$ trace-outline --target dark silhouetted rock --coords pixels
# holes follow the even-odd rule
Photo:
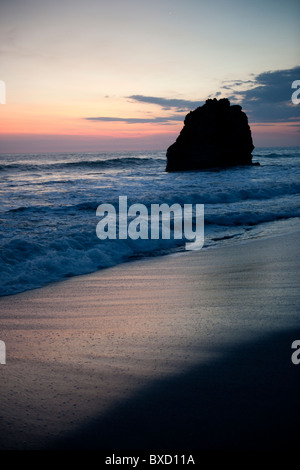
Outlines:
[[[167,164],[166,171],[196,170],[219,167],[228,167],[238,165],[252,165],[252,152],[254,148],[251,133],[246,114],[242,110],[241,106],[237,105],[230,105],[229,99],[208,99],[204,105],[187,114],[184,121],[184,126],[179,135],[175,143],[170,146],[167,151]]]

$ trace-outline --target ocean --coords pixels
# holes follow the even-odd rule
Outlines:
[[[0,155],[1,184],[0,189],[0,241],[1,245],[0,262],[0,295],[9,295],[36,288],[74,276],[88,273],[139,258],[180,252],[185,249],[185,239],[177,240],[172,237],[168,240],[98,239],[95,229],[100,218],[95,215],[99,204],[108,203],[118,207],[119,196],[127,196],[128,204],[141,203],[150,208],[151,204],[204,204],[205,243],[202,249],[210,249],[224,245],[240,243],[252,239],[287,233],[299,228],[300,208],[300,147],[294,148],[268,148],[254,149],[252,162],[260,162],[260,166],[240,167],[190,172],[165,173],[166,159],[165,152],[73,153],[21,154]]]

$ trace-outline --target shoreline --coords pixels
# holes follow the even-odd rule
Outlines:
[[[176,449],[181,441],[185,449],[188,443],[183,425],[185,421],[184,415],[192,417],[193,408],[197,410],[196,424],[204,415],[208,427],[213,426],[221,397],[214,389],[216,382],[227,386],[227,401],[231,401],[229,383],[234,385],[235,397],[240,397],[238,390],[249,401],[251,382],[245,371],[260,368],[259,408],[268,409],[267,397],[272,379],[276,385],[282,374],[292,383],[278,386],[278,396],[272,399],[279,406],[285,396],[279,391],[284,387],[290,396],[282,406],[286,411],[293,402],[295,383],[299,384],[299,371],[290,359],[292,351],[284,336],[294,340],[300,337],[298,313],[299,301],[298,273],[299,247],[299,232],[229,246],[134,261],[29,291],[1,298],[1,340],[5,341],[7,350],[7,365],[0,366],[1,386],[0,414],[1,418],[0,449],[33,449],[90,446],[100,449],[105,443],[113,448],[132,448],[134,441],[139,449],[148,444]],[[223,442],[199,430],[194,424],[192,434],[200,438],[199,448],[231,447],[238,435],[233,425],[220,427],[232,439]],[[259,355],[264,350],[277,354],[269,338],[276,337],[278,362],[282,367],[266,373],[268,383],[264,383],[263,360]],[[133,410],[138,402],[140,413],[153,414],[151,424],[145,425]],[[211,393],[206,411],[198,404],[196,391],[207,400]],[[175,382],[182,391],[175,396],[169,385]],[[237,409],[231,406],[233,423],[238,421]],[[160,418],[162,403],[165,407],[171,392],[171,402]],[[156,420],[165,421],[161,432],[157,431]],[[175,411],[177,407],[175,431],[170,434]],[[256,446],[254,435],[248,437],[248,445]],[[245,389],[237,379],[239,373],[244,377]],[[293,416],[288,414],[289,426],[293,429]],[[104,438],[103,429],[109,430],[110,439]],[[250,419],[254,404],[249,402],[248,407]],[[135,424],[128,424],[128,409]],[[244,357],[248,347],[253,359]],[[91,441],[91,429],[99,437]],[[283,411],[275,411],[283,422]],[[229,372],[234,364],[237,376]],[[199,442],[189,433],[191,443]],[[206,381],[198,381],[199,373]]]
[[[60,284],[71,280],[78,277],[83,277],[96,274],[111,269],[137,262],[147,261],[155,259],[162,259],[175,256],[188,255],[192,252],[196,252],[200,250],[187,250],[182,247],[180,249],[176,249],[173,251],[168,251],[164,250],[142,255],[138,254],[130,257],[129,258],[110,266],[103,266],[93,271],[79,274],[74,274],[57,279],[49,281],[44,285],[28,288],[24,290],[6,294],[0,295],[0,302],[2,298],[13,297]],[[238,246],[254,242],[266,240],[299,232],[299,222],[293,223],[288,227],[277,229],[276,233],[265,233],[262,235],[257,235],[246,238],[240,238],[236,235],[225,237],[217,240],[223,240],[222,244],[217,243],[207,246],[205,244],[205,239],[201,251],[216,250],[234,246]]]

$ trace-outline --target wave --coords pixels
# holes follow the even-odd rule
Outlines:
[[[161,255],[184,249],[185,239],[174,240],[172,233],[170,239],[166,240],[161,239],[134,240],[128,239],[104,240],[99,240],[96,235],[96,224],[100,220],[90,221],[87,227],[86,218],[78,219],[78,223],[74,222],[72,226],[65,227],[66,219],[57,221],[47,217],[43,225],[43,220],[39,219],[40,226],[28,237],[27,233],[15,235],[12,239],[3,244],[0,255],[0,270],[1,274],[0,295],[8,295],[43,286],[55,281],[59,281],[69,277],[90,273],[138,258]],[[278,208],[268,213],[258,212],[254,209],[237,214],[232,209],[223,214],[206,213],[204,217],[205,224],[205,246],[217,245],[225,241],[238,238],[244,233],[263,224],[300,218],[300,209],[290,208],[286,210]],[[51,224],[56,228],[54,232]]]
[[[261,158],[260,157],[273,159],[280,158],[284,158],[282,159],[289,158],[294,158],[298,156],[299,156],[299,152],[284,153],[284,154],[281,152],[275,152],[277,153],[271,152],[255,152],[253,153],[253,157]]]
[[[240,188],[233,189],[229,186],[221,190],[215,190],[215,192],[208,187],[206,190],[196,191],[191,188],[189,192],[185,187],[182,189],[177,188],[176,193],[167,190],[165,195],[152,193],[153,200],[149,201],[149,196],[145,196],[136,200],[128,198],[128,205],[138,202],[143,204],[150,208],[151,203],[166,203],[171,205],[175,202],[182,205],[188,203],[192,204],[219,205],[227,205],[241,202],[252,201],[266,201],[275,200],[279,198],[287,198],[300,194],[300,182],[288,183],[289,182],[275,183],[271,182],[263,187],[259,185],[256,187],[252,186],[248,188]],[[7,210],[6,213],[43,213],[47,211],[54,213],[84,211],[96,211],[98,205],[104,202],[111,203],[117,210],[118,204],[118,199],[112,200],[97,200],[89,200],[75,204],[55,206],[46,206],[36,205],[15,207]]]
[[[123,158],[114,158],[105,160],[93,161],[89,161],[69,162],[63,165],[63,167],[77,167],[81,168],[85,167],[98,168],[98,167],[103,168],[126,167],[139,166],[144,165],[150,163],[156,164],[160,161],[165,163],[167,161],[161,158],[141,157],[127,157]]]
[[[157,162],[165,163],[165,158],[141,157],[114,157],[116,158],[111,158],[99,160],[85,160],[77,161],[55,162],[50,163],[44,162],[32,164],[28,163],[9,163],[0,165],[0,171],[16,170],[21,172],[26,171],[41,171],[46,170],[69,169],[75,168],[82,169],[97,169],[130,168],[147,164],[157,164]]]
[[[252,154],[256,156],[264,156],[273,158],[280,157],[292,157],[299,156],[300,152],[300,146],[292,146],[288,147],[257,147],[253,150]]]
[[[176,240],[111,240],[101,241],[89,233],[73,233],[72,237],[60,236],[50,242],[49,240],[34,240],[30,241],[22,237],[16,237],[8,242],[2,249],[0,257],[1,278],[0,295],[9,295],[44,286],[52,282],[62,280],[77,275],[82,275],[119,264],[123,262],[142,257],[168,253],[184,242]]]
[[[255,211],[251,212],[251,211],[239,214],[229,210],[227,214],[221,215],[211,215],[205,218],[205,224],[208,225],[228,227],[253,227],[264,223],[281,221],[282,220],[287,220],[300,218],[300,208],[298,211],[293,209],[285,211],[264,213],[256,213]]]
[[[232,169],[220,172],[212,171],[169,174],[164,171],[165,159],[162,152],[143,154],[83,154],[52,155],[50,160],[44,156],[19,156],[19,162],[11,155],[2,166],[3,198],[1,218],[0,285],[0,295],[7,295],[35,288],[76,275],[86,274],[140,257],[154,256],[184,249],[184,240],[119,240],[99,240],[96,235],[96,227],[99,219],[96,215],[96,210],[100,203],[110,203],[118,210],[119,196],[128,195],[128,206],[138,202],[146,206],[150,215],[150,204],[200,204],[205,205],[205,247],[231,243],[275,230],[280,226],[285,230],[299,222],[300,214],[299,194],[300,186],[297,153],[269,150],[257,152],[258,160],[264,161],[261,167]],[[281,162],[288,154],[296,158]],[[103,171],[106,175],[98,176]]]
[[[91,154],[91,158],[87,158],[90,154],[76,154],[30,155],[20,155],[20,161],[16,161],[16,157],[10,154],[7,163],[0,163],[0,172],[15,171],[26,172],[30,171],[59,170],[75,168],[82,169],[105,169],[133,167],[148,165],[166,164],[166,159],[165,152],[152,153],[135,155],[117,154],[99,154],[98,159],[96,154]],[[300,152],[299,148],[293,148],[265,149],[256,149],[253,153],[253,157],[258,159],[260,158],[268,160],[299,158]]]

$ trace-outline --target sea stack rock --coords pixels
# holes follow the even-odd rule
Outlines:
[[[254,148],[251,133],[246,114],[242,110],[241,106],[237,105],[230,105],[230,101],[225,98],[220,100],[214,99],[208,99],[204,105],[188,113],[184,121],[184,126],[174,144],[169,147],[167,151],[167,162],[166,171],[176,171],[205,169],[219,167],[228,167],[238,165],[252,165],[252,152]]]

